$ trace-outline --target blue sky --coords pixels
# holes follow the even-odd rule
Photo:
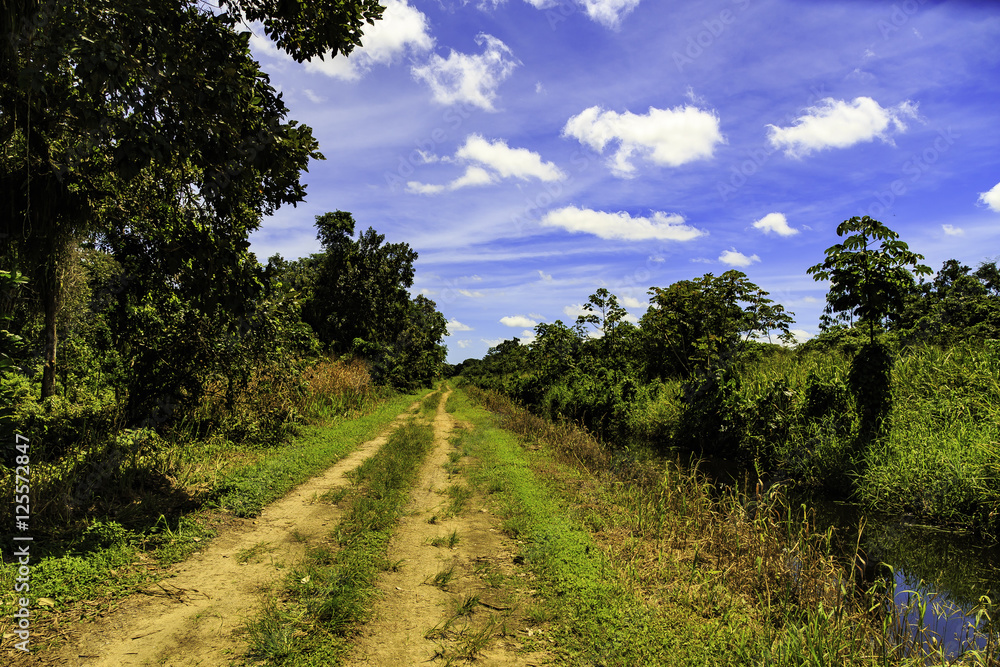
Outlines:
[[[504,338],[530,339],[534,323],[560,320],[571,325],[590,294],[603,286],[616,294],[636,319],[646,311],[649,288],[737,267],[792,312],[801,338],[815,334],[827,287],[804,273],[838,240],[834,228],[849,216],[871,215],[896,231],[935,270],[954,257],[972,266],[1000,255],[1000,4],[909,0],[890,2],[723,0],[695,2],[652,0],[384,0],[385,16],[350,57],[299,64],[278,53],[259,30],[251,47],[291,110],[291,117],[311,126],[327,160],[310,164],[307,202],[280,210],[251,237],[252,249],[262,261],[276,252],[290,259],[319,251],[313,217],[336,209],[351,211],[362,230],[371,226],[394,242],[408,242],[419,254],[413,293],[427,294],[450,321],[449,362],[480,356]]]

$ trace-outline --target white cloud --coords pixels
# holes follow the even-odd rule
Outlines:
[[[579,0],[585,9],[588,16],[593,20],[609,28],[617,28],[624,17],[628,14],[639,4],[640,0]]]
[[[571,318],[575,321],[577,317],[592,314],[591,312],[584,308],[582,304],[574,304],[576,305],[565,306],[563,309],[564,314]]]
[[[458,347],[463,349],[469,347],[472,341],[465,339],[463,340],[459,340],[455,342]]]
[[[569,119],[563,129],[563,135],[572,137],[602,153],[609,142],[618,141],[618,148],[609,161],[614,174],[621,177],[632,177],[636,170],[630,159],[636,154],[655,164],[676,167],[696,160],[712,158],[715,145],[726,142],[719,129],[720,119],[715,113],[687,105],[670,109],[650,108],[646,115],[638,115],[627,111],[621,114],[594,106]]]
[[[477,291],[472,291],[464,289],[459,289],[458,293],[464,296],[471,298],[481,298],[486,297],[484,293]]]
[[[487,166],[494,170],[503,178],[513,177],[523,180],[533,177],[546,182],[563,180],[567,177],[553,162],[543,162],[539,154],[524,148],[511,148],[502,140],[491,142],[476,134],[472,134],[467,139],[465,144],[456,153],[456,158]]]
[[[621,301],[622,305],[628,308],[640,308],[646,305],[634,297],[624,296]]]
[[[748,257],[734,249],[724,251],[717,260],[730,266],[739,267],[747,267],[754,263],[761,261],[759,256],[755,254]]]
[[[990,190],[980,194],[978,201],[984,203],[993,211],[1000,213],[1000,182]]]
[[[517,315],[515,316],[507,316],[500,319],[500,322],[506,326],[516,328],[534,327],[539,323],[523,315]]]
[[[785,237],[794,235],[799,233],[799,230],[790,227],[784,214],[775,212],[767,215],[753,223],[753,227],[761,230],[767,233],[774,233]]]
[[[450,332],[473,331],[474,329],[467,325],[460,323],[456,318],[452,318],[452,319],[448,321],[447,326],[448,331]]]
[[[446,190],[448,186],[432,184],[425,184],[415,181],[409,181],[407,184],[407,191],[412,193],[429,195],[438,194]]]
[[[476,38],[477,44],[484,45],[484,52],[479,55],[469,55],[452,50],[446,59],[434,53],[425,65],[415,66],[411,70],[415,79],[425,81],[431,88],[434,101],[446,105],[465,102],[489,111],[495,111],[493,104],[496,97],[496,89],[513,71],[520,63],[503,41],[481,32]]]
[[[703,236],[706,232],[687,225],[681,215],[654,211],[652,217],[633,217],[626,212],[611,213],[570,206],[548,212],[541,221],[542,226],[561,227],[571,232],[580,232],[592,234],[605,239],[620,239],[634,241],[651,239],[681,241],[687,241]]]
[[[796,344],[800,344],[808,340],[814,336],[807,331],[802,329],[790,329],[789,331],[793,336]]]
[[[943,224],[942,229],[945,234],[951,236],[964,236],[964,230],[960,228],[954,226],[950,224]]]
[[[553,277],[551,274],[547,274],[545,273],[541,270],[537,270],[538,273],[542,281],[550,282],[553,281]]]
[[[870,97],[858,97],[850,102],[825,97],[818,105],[807,109],[805,114],[796,119],[795,124],[788,127],[767,126],[770,144],[778,149],[783,149],[787,156],[798,158],[829,148],[846,148],[861,142],[870,142],[877,138],[891,144],[890,126],[898,132],[904,132],[907,128],[903,118],[917,118],[917,104],[907,100],[893,107],[885,108]]]
[[[364,27],[363,46],[357,48],[346,58],[342,56],[332,57],[328,54],[324,60],[314,59],[306,63],[306,70],[345,80],[358,80],[366,74],[376,65],[387,66],[399,59],[405,52],[417,53],[431,50],[435,40],[430,36],[428,18],[421,12],[408,4],[407,0],[382,0],[385,10],[382,19]]]
[[[304,89],[303,92],[306,97],[313,103],[322,103],[326,99],[320,96],[310,89]]]
[[[546,182],[566,179],[566,175],[552,162],[543,162],[539,154],[523,148],[511,148],[502,140],[491,142],[476,134],[471,134],[467,139],[465,144],[457,150],[454,159],[444,158],[444,161],[450,161],[471,163],[467,168],[465,174],[446,185],[425,184],[415,181],[407,182],[407,188],[409,192],[420,194],[437,194],[466,187],[492,184],[506,178],[516,178],[523,181],[533,177]]]

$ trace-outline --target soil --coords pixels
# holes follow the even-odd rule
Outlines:
[[[380,665],[396,667],[470,659],[483,666],[540,665],[552,659],[546,652],[525,653],[525,646],[545,645],[544,638],[523,619],[523,603],[530,594],[530,582],[513,564],[515,545],[501,533],[499,521],[476,499],[457,516],[446,516],[447,486],[465,483],[445,469],[455,423],[446,410],[444,397],[434,419],[435,445],[423,467],[409,506],[390,547],[389,561],[399,563],[398,571],[385,574],[379,586],[381,593],[369,623],[359,629],[356,648],[346,662],[350,665]],[[255,520],[229,520],[201,552],[172,567],[165,578],[130,597],[98,619],[60,629],[65,641],[58,647],[27,656],[15,655],[16,664],[103,667],[127,665],[227,666],[240,660],[247,648],[240,626],[257,613],[262,595],[279,583],[285,572],[303,558],[306,545],[333,544],[330,534],[342,514],[334,503],[318,501],[321,494],[349,483],[345,475],[385,444],[390,429],[268,507]],[[453,546],[432,546],[431,541],[454,532],[460,540]],[[452,577],[445,585],[434,585],[434,575],[451,568]],[[419,407],[415,404],[395,418],[394,427],[404,422]],[[456,610],[461,601],[469,603],[461,616]]]

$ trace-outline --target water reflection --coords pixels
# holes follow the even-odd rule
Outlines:
[[[897,631],[905,634],[908,643],[924,641],[932,648],[942,648],[946,657],[952,658],[971,648],[985,648],[987,634],[997,632],[988,618],[995,618],[993,602],[1000,600],[1000,545],[987,544],[968,533],[918,525],[902,517],[865,515],[858,506],[847,503],[814,502],[819,529],[834,527],[841,548],[849,554],[858,542],[858,526],[864,522],[860,540],[860,552],[865,581],[872,583],[879,577],[891,579]],[[943,647],[933,644],[934,639]]]
[[[1000,630],[1000,544],[985,542],[969,533],[919,525],[910,517],[867,514],[856,504],[800,498],[792,500],[794,505],[804,503],[815,510],[816,527],[820,533],[834,527],[835,547],[848,557],[858,549],[861,559],[858,564],[863,585],[869,586],[881,579],[892,593],[896,632],[904,635],[896,638],[911,646],[922,639],[929,643],[934,636],[943,644],[945,657],[952,658],[971,648],[983,648],[988,635],[997,639]],[[725,460],[701,459],[696,466],[718,484],[752,490],[758,481],[751,471]]]

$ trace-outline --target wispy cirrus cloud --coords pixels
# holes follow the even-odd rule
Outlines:
[[[407,182],[408,191],[419,194],[438,194],[467,187],[492,184],[510,178],[521,180],[535,179],[546,182],[563,180],[567,177],[554,163],[543,161],[539,153],[522,148],[511,148],[504,140],[488,141],[478,134],[473,134],[467,137],[465,144],[457,150],[454,158],[443,158],[448,161],[468,163],[465,173],[446,185],[426,184],[415,181]],[[429,161],[439,161],[432,157]]]

